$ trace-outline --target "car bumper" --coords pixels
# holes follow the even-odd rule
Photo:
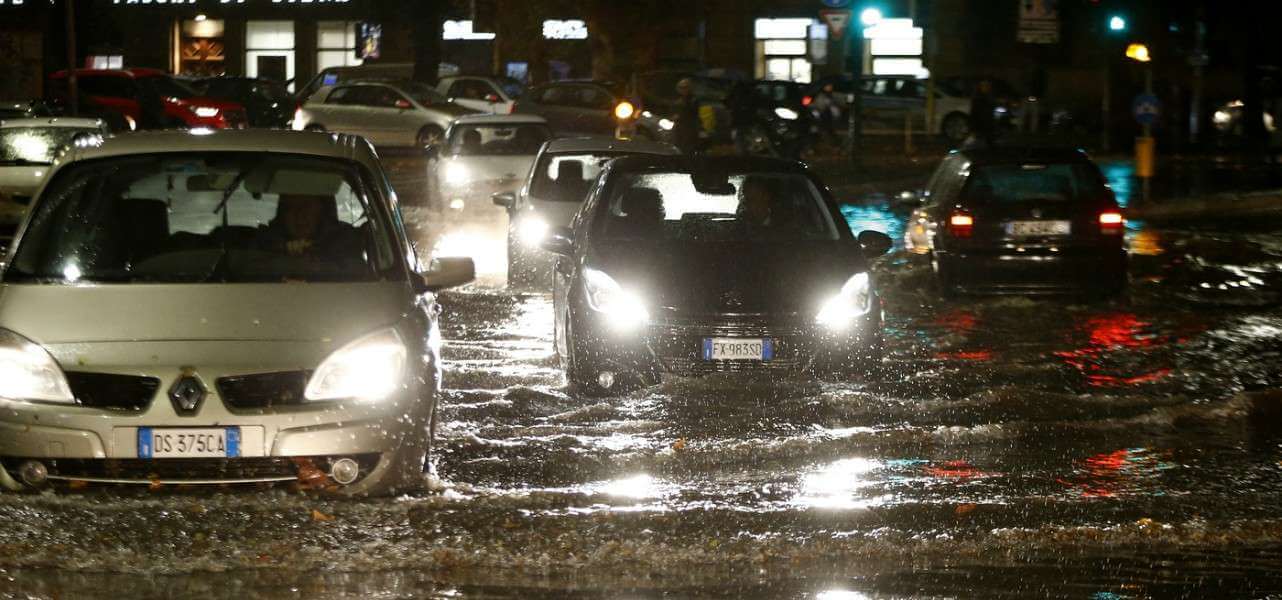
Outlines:
[[[835,332],[803,319],[723,315],[694,319],[668,319],[655,321],[632,333],[614,331],[598,318],[582,332],[576,330],[575,335],[587,335],[592,362],[602,370],[642,373],[658,380],[666,375],[687,377],[723,373],[761,374],[771,376],[797,375],[815,372],[852,371],[880,354],[882,316],[879,307],[860,318],[845,330]],[[705,354],[705,340],[710,338],[761,339],[770,341],[774,355],[768,360],[711,360]]]
[[[1127,269],[1127,255],[1124,249],[1116,247],[1084,247],[1086,248],[1026,249],[1022,253],[1016,249],[935,251],[940,268],[950,273],[950,282],[958,291],[988,293],[1052,293],[1116,289],[1125,280]]]

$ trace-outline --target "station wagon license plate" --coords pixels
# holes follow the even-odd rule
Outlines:
[[[240,431],[238,427],[202,428],[163,428],[141,427],[138,431],[138,457],[146,459],[157,458],[225,458],[238,457],[240,453]]]
[[[1019,237],[1058,236],[1069,235],[1071,231],[1071,222],[1066,220],[1045,221],[1016,221],[1007,223],[1006,230],[1008,235]]]
[[[752,339],[736,338],[704,338],[703,343],[703,360],[734,360],[757,361],[771,361],[774,357],[774,347],[773,340],[756,338]]]

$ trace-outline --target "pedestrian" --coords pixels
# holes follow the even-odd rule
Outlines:
[[[839,146],[839,141],[835,125],[840,112],[832,83],[825,83],[812,99],[811,107],[813,112],[818,115],[821,134],[834,146]]]
[[[750,154],[751,147],[749,142],[756,114],[756,95],[750,83],[741,81],[735,83],[726,98],[726,105],[731,117],[731,134],[738,154],[743,155]]]
[[[995,143],[997,124],[995,115],[996,103],[992,92],[993,88],[991,81],[982,78],[977,85],[976,90],[971,100],[969,116],[969,123],[971,131],[971,138],[970,145],[981,145],[985,147],[993,147]]]
[[[701,119],[699,104],[693,94],[691,79],[685,78],[678,82],[676,89],[678,96],[678,102],[674,122],[673,133],[674,143],[683,154],[695,154],[701,150],[701,134],[703,126]]]

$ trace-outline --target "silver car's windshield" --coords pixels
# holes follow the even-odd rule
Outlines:
[[[610,188],[606,217],[603,224],[604,238],[611,239],[740,242],[819,240],[839,240],[838,229],[820,193],[805,176],[789,173],[759,172],[731,174],[715,183],[696,182],[696,176],[685,172],[645,172],[623,175]]]
[[[29,164],[34,165],[50,165],[59,150],[73,143],[80,136],[90,137],[100,134],[97,130],[84,128],[62,127],[16,127],[0,129],[0,166]]]
[[[551,133],[546,125],[533,123],[515,124],[517,125],[495,124],[461,125],[452,129],[449,142],[449,153],[461,156],[536,155],[544,142],[551,138]]]
[[[357,170],[348,163],[327,159],[248,153],[207,153],[129,156],[74,164],[59,172],[38,201],[34,213],[4,280],[48,283],[107,282],[228,282],[371,281],[395,276],[397,266],[385,217],[368,202]]]

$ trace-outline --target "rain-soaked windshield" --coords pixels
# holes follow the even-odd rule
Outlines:
[[[589,187],[596,179],[607,162],[624,154],[621,153],[545,153],[536,164],[532,175],[530,192],[533,197],[547,201],[582,202]]]
[[[819,192],[806,177],[799,175],[762,172],[724,176],[721,189],[708,189],[698,181],[698,176],[680,172],[646,172],[621,177],[610,189],[606,218],[602,222],[605,238],[634,240],[715,241],[786,241],[838,239],[838,229]]]
[[[361,178],[353,167],[327,160],[232,153],[126,157],[88,162],[61,171],[43,196],[4,279],[11,282],[176,282],[183,283],[329,281],[372,281],[393,274],[395,265],[384,219],[368,202]]]
[[[11,127],[0,129],[0,166],[29,164],[30,165],[47,165],[52,163],[58,151],[72,144],[79,138],[87,139],[100,136],[100,131],[96,129],[68,127]]]

